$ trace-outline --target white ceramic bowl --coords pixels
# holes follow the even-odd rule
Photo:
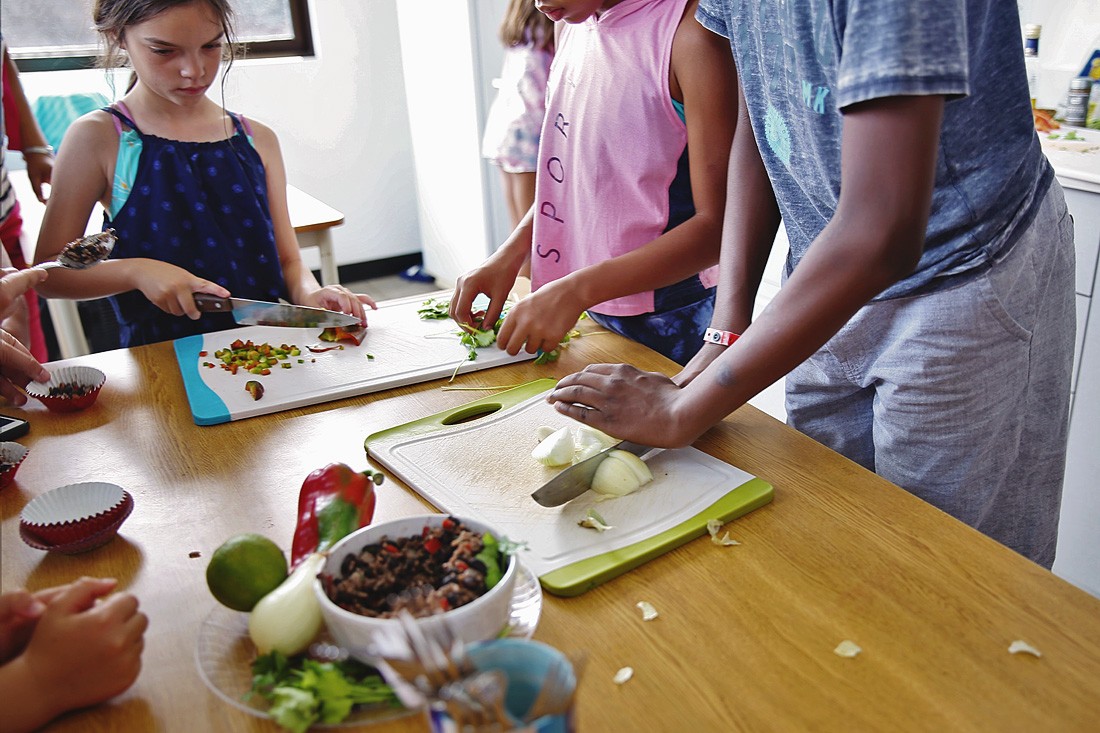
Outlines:
[[[512,598],[517,575],[517,559],[511,555],[501,580],[484,595],[467,604],[443,613],[416,619],[426,632],[444,626],[453,637],[469,643],[497,637],[508,623]],[[366,660],[376,653],[392,659],[405,658],[404,635],[398,620],[367,617],[345,610],[328,598],[319,579],[314,579],[314,591],[319,601],[326,626],[334,641],[353,655]],[[448,515],[434,514],[408,517],[362,528],[350,534],[333,547],[321,571],[324,575],[339,576],[341,563],[348,554],[357,554],[366,546],[380,542],[384,536],[393,539],[420,534],[425,526],[438,527]],[[476,520],[453,517],[472,530],[482,533],[488,531],[498,539],[502,536],[493,528]]]

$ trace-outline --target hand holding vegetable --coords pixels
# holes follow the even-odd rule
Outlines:
[[[547,398],[558,412],[622,439],[656,447],[675,448],[690,445],[713,424],[695,408],[688,404],[699,377],[686,387],[680,387],[668,377],[656,372],[645,372],[627,364],[591,364],[581,371],[567,376],[558,382]]]
[[[547,353],[554,351],[575,327],[586,307],[565,278],[545,285],[511,307],[503,324],[499,330],[497,340],[498,346],[512,356],[523,350],[530,353],[542,352]]]

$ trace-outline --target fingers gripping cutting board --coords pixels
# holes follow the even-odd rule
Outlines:
[[[362,345],[313,353],[307,346],[334,346],[319,340],[320,328],[305,329],[253,326],[177,339],[174,346],[194,420],[198,425],[212,425],[449,376],[457,370],[462,373],[535,358],[523,351],[513,357],[493,345],[478,350],[475,360],[469,360],[467,348],[459,342],[458,327],[450,320],[422,320],[416,312],[425,301],[423,295],[385,302],[375,311],[368,311],[368,327]],[[236,339],[261,343],[297,345],[302,353],[288,360],[290,368],[274,367],[269,375],[232,374],[220,368],[214,352],[228,347]],[[255,401],[244,385],[252,378],[264,385],[264,396]],[[204,368],[204,361],[216,366]]]
[[[526,545],[520,555],[549,591],[573,596],[705,533],[707,519],[728,521],[771,501],[772,486],[695,448],[664,450],[648,461],[655,480],[634,494],[601,502],[591,490],[563,507],[540,507],[529,495],[559,471],[543,466],[530,457],[540,425],[555,428],[577,423],[555,411],[544,399],[554,380],[541,380],[367,437],[367,453],[442,511],[484,520],[511,540]],[[614,528],[602,533],[577,524],[592,507]]]

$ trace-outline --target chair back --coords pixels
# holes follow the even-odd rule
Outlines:
[[[65,95],[49,95],[38,97],[33,104],[33,112],[49,144],[56,149],[60,149],[64,135],[71,123],[84,114],[107,106],[110,102],[103,94],[96,92],[90,93],[77,93]]]

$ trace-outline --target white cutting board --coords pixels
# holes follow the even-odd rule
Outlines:
[[[601,501],[591,490],[563,506],[548,508],[537,504],[529,495],[562,469],[545,468],[531,457],[540,425],[556,428],[577,423],[555,411],[544,399],[552,380],[541,380],[456,409],[372,435],[366,439],[367,453],[444,513],[482,520],[511,540],[525,545],[519,556],[550,592],[573,596],[704,533],[709,517],[727,521],[771,501],[772,487],[744,471],[691,447],[660,452],[647,461],[655,479],[633,495]],[[614,528],[603,533],[577,525],[592,507]]]
[[[416,313],[426,299],[423,295],[383,302],[376,311],[368,311],[368,328],[362,345],[356,346],[344,341],[344,348],[313,354],[307,346],[333,346],[319,340],[320,328],[309,329],[253,326],[187,337],[173,343],[194,421],[200,425],[218,424],[449,376],[458,368],[458,374],[535,358],[523,351],[512,357],[494,345],[480,349],[475,360],[468,360],[468,351],[459,341],[458,328],[452,320],[422,320]],[[291,369],[273,368],[270,375],[258,376],[239,371],[235,375],[221,368],[214,352],[228,347],[236,339],[261,343],[297,345],[302,355],[288,359]],[[264,396],[255,401],[244,385],[253,378],[264,386]],[[203,362],[215,363],[215,368],[203,367]]]

